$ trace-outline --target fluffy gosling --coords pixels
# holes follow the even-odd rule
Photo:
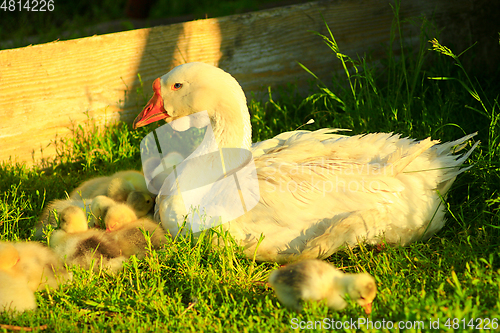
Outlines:
[[[26,276],[20,273],[16,266],[20,260],[19,253],[12,244],[5,242],[0,242],[0,311],[15,311],[22,312],[28,310],[33,310],[37,308],[34,292],[29,288]]]
[[[276,293],[279,300],[286,306],[294,309],[298,311],[302,310],[302,301],[326,301],[327,306],[331,309],[336,310],[343,310],[346,306],[345,295],[348,294],[350,298],[364,308],[366,313],[370,315],[372,308],[372,303],[376,295],[377,290],[375,280],[371,275],[365,273],[357,274],[345,274],[331,265],[323,261],[317,260],[307,260],[291,264],[274,271],[270,275],[269,282]]]
[[[127,256],[136,255],[139,257],[144,257],[148,247],[148,242],[144,233],[149,234],[151,247],[155,249],[159,248],[167,243],[166,234],[160,225],[147,218],[136,219],[133,211],[125,205],[116,205],[109,209],[108,213],[105,219],[106,225],[106,230],[110,237],[119,244],[122,253]]]
[[[148,190],[144,176],[141,172],[133,170],[127,170],[118,172],[110,176],[97,177],[84,182],[70,193],[70,198],[78,200],[87,198],[91,199],[99,195],[104,195],[109,197],[118,202],[126,202],[130,192],[137,191],[148,194],[152,197],[150,192]]]
[[[26,276],[29,288],[33,291],[39,291],[43,290],[47,287],[57,289],[61,283],[63,283],[72,279],[72,275],[66,269],[55,253],[49,248],[38,242],[18,242],[16,243],[12,243],[19,254],[19,261],[16,266],[17,271]]]
[[[77,265],[87,269],[93,268],[96,271],[102,268],[115,272],[123,268],[122,264],[126,259],[122,254],[120,248],[108,237],[104,231],[97,229],[88,229],[87,219],[83,211],[71,206],[61,212],[61,229],[56,230],[52,233],[49,244],[59,256],[65,260],[67,264]]]
[[[104,219],[106,215],[109,208],[117,204],[114,200],[108,197],[103,195],[99,195],[92,199],[91,206],[91,216],[89,224],[89,227],[105,228]]]
[[[104,220],[110,208],[116,205],[124,205],[106,196],[100,195],[92,199],[91,208],[91,218],[89,224],[90,227],[94,227],[105,228],[105,224]],[[153,199],[148,194],[137,191],[133,191],[129,193],[126,203],[130,209],[132,209],[134,213],[134,219],[147,215],[154,203]]]
[[[35,226],[35,239],[42,240],[47,231],[49,225],[55,230],[58,226],[58,222],[60,219],[60,212],[66,208],[72,206],[77,207],[90,213],[90,208],[91,200],[86,201],[74,200],[71,199],[67,200],[61,200],[57,199],[50,202],[41,214],[37,223]]]

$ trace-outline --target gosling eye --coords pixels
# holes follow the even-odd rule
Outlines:
[[[183,87],[182,83],[174,83],[172,86],[172,90],[178,90]]]

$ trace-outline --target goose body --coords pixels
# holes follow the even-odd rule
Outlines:
[[[334,310],[341,310],[345,308],[347,304],[345,300],[346,294],[354,301],[364,308],[367,314],[371,313],[372,303],[376,295],[377,290],[375,280],[372,276],[366,273],[356,274],[345,274],[328,263],[318,260],[306,260],[291,264],[270,273],[269,282],[276,293],[279,300],[286,306],[301,312],[302,306],[302,301],[325,301],[328,307]]]
[[[454,153],[464,147],[474,134],[465,136],[453,142],[442,143],[429,139],[418,141],[390,133],[379,133],[351,136],[338,135],[336,129],[323,129],[315,131],[296,131],[283,133],[271,139],[251,145],[251,127],[245,96],[237,81],[227,73],[215,67],[200,63],[188,63],[177,67],[153,83],[154,95],[134,123],[134,128],[162,119],[169,123],[206,110],[218,148],[242,148],[252,152],[258,183],[258,190],[247,195],[258,203],[240,216],[222,225],[244,248],[245,254],[260,261],[288,262],[305,259],[325,258],[344,246],[356,246],[360,241],[375,245],[384,239],[389,243],[405,245],[418,240],[428,238],[443,227],[445,210],[441,201],[457,176],[466,169],[460,167],[477,145],[461,156]],[[187,213],[182,195],[161,189],[156,199],[155,218],[175,236]],[[217,194],[204,198],[218,208],[223,201],[239,201],[238,196],[221,187],[212,192]],[[204,165],[190,174],[193,179],[205,176]]]

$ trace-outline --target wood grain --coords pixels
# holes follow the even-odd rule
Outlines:
[[[101,126],[119,120],[131,122],[138,113],[151,93],[151,82],[175,66],[186,62],[199,61],[217,65],[234,75],[240,82],[247,94],[290,82],[300,82],[300,87],[307,87],[310,76],[297,63],[303,63],[320,77],[328,80],[332,73],[339,70],[339,62],[320,38],[311,32],[327,33],[324,22],[329,25],[342,51],[352,57],[370,52],[376,60],[383,58],[388,44],[393,13],[387,0],[333,0],[314,2],[239,15],[208,19],[170,25],[0,51],[0,161],[10,160],[30,164],[50,161],[55,154],[54,139],[71,135],[71,127],[76,124],[84,124],[90,120]],[[460,0],[449,2],[445,0],[402,1],[401,18],[416,18],[422,15],[433,16],[437,22],[445,22],[454,11],[468,11],[471,1]],[[410,37],[406,41],[415,46],[418,42],[417,27],[405,23],[403,28]],[[140,84],[138,73],[144,84],[144,95],[136,93]]]

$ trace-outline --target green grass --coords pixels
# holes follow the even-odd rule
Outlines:
[[[330,127],[350,128],[355,133],[393,131],[419,139],[429,136],[446,141],[477,131],[481,144],[468,160],[474,167],[458,177],[448,196],[448,221],[444,228],[429,240],[406,247],[389,247],[377,248],[362,246],[354,250],[344,249],[327,259],[346,272],[368,272],[376,277],[379,290],[371,316],[367,317],[361,308],[353,305],[340,312],[333,312],[318,304],[307,304],[301,314],[283,308],[265,283],[268,273],[278,265],[270,263],[258,264],[244,257],[235,245],[223,249],[211,247],[208,235],[196,242],[190,237],[176,237],[164,250],[153,252],[143,260],[131,259],[121,273],[111,276],[104,272],[98,274],[74,268],[74,282],[58,290],[37,292],[38,310],[13,317],[5,313],[0,314],[0,323],[31,327],[47,325],[47,330],[57,332],[174,331],[281,332],[290,330],[293,319],[315,322],[328,318],[337,321],[348,321],[363,317],[375,322],[423,322],[423,327],[404,330],[409,332],[430,331],[429,322],[439,320],[441,331],[447,331],[446,323],[449,319],[461,328],[479,318],[498,319],[500,312],[500,226],[498,208],[500,201],[500,172],[498,84],[492,79],[499,77],[474,78],[467,73],[454,53],[437,42],[423,28],[420,49],[410,53],[402,41],[406,54],[397,58],[390,52],[386,62],[377,68],[367,58],[353,59],[341,54],[342,46],[335,43],[333,34],[325,37],[335,56],[345,64],[345,75],[333,77],[332,82],[313,82],[314,89],[308,97],[299,96],[293,85],[280,89],[280,100],[269,98],[267,102],[249,101],[255,141],[265,139],[286,130],[293,130],[314,117],[315,123],[303,129]],[[0,240],[30,239],[31,230],[44,206],[52,199],[62,198],[82,180],[123,169],[140,167],[139,142],[155,125],[136,131],[120,122],[100,131],[90,125],[74,127],[74,139],[54,142],[59,152],[57,163],[47,169],[1,164],[0,172]],[[364,327],[358,327],[358,331],[372,331]],[[396,18],[393,31],[399,31]]]

